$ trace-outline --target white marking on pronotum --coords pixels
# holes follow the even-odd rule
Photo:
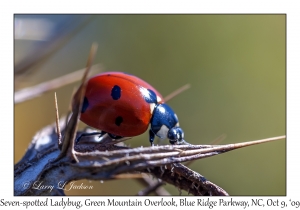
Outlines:
[[[156,134],[158,136],[160,136],[158,137],[162,139],[166,138],[169,130],[167,126],[163,125],[162,125],[160,129]]]
[[[158,103],[162,101],[162,100],[158,95],[157,97],[157,101]]]
[[[150,112],[152,115],[156,104],[154,103],[150,103]]]

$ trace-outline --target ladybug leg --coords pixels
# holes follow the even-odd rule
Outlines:
[[[87,133],[82,133],[76,138],[75,142],[76,144],[80,142],[81,138],[87,136],[92,136],[99,135],[99,138],[103,136],[103,135],[107,133],[103,131],[99,132],[95,132]]]
[[[150,128],[149,133],[149,139],[151,146],[153,146],[153,142],[155,137],[155,134]]]
[[[113,134],[109,133],[108,134],[111,138],[115,140],[116,139],[120,139],[124,137],[120,136],[117,136]]]

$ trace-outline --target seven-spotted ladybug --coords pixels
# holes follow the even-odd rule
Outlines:
[[[149,84],[141,79],[135,76],[120,72],[105,72],[88,79],[81,112],[80,120],[90,126],[101,130],[102,134],[107,133],[111,138],[116,139],[124,137],[131,137],[139,135],[146,131],[150,122],[151,126],[149,130],[149,140],[152,146],[156,134],[161,139],[168,138],[171,144],[187,144],[184,140],[184,132],[179,126],[177,115],[174,112],[166,103],[165,105],[163,98],[159,92]]]

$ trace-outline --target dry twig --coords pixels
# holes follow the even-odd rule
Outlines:
[[[36,85],[32,87],[25,88],[21,90],[15,92],[14,96],[14,100],[15,104],[23,102],[34,98],[40,96],[45,93],[50,91],[61,87],[75,82],[80,80],[82,77],[83,72],[84,73],[85,69],[81,69],[81,70],[76,71],[55,79]],[[93,74],[100,71],[101,69],[101,65],[97,64],[93,66],[92,65],[92,70],[91,70]]]

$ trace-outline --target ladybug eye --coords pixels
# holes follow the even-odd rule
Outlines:
[[[174,143],[179,142],[183,141],[184,135],[184,134],[183,130],[179,127],[173,127],[175,128],[171,128],[168,133],[168,137],[171,144],[176,144]]]

